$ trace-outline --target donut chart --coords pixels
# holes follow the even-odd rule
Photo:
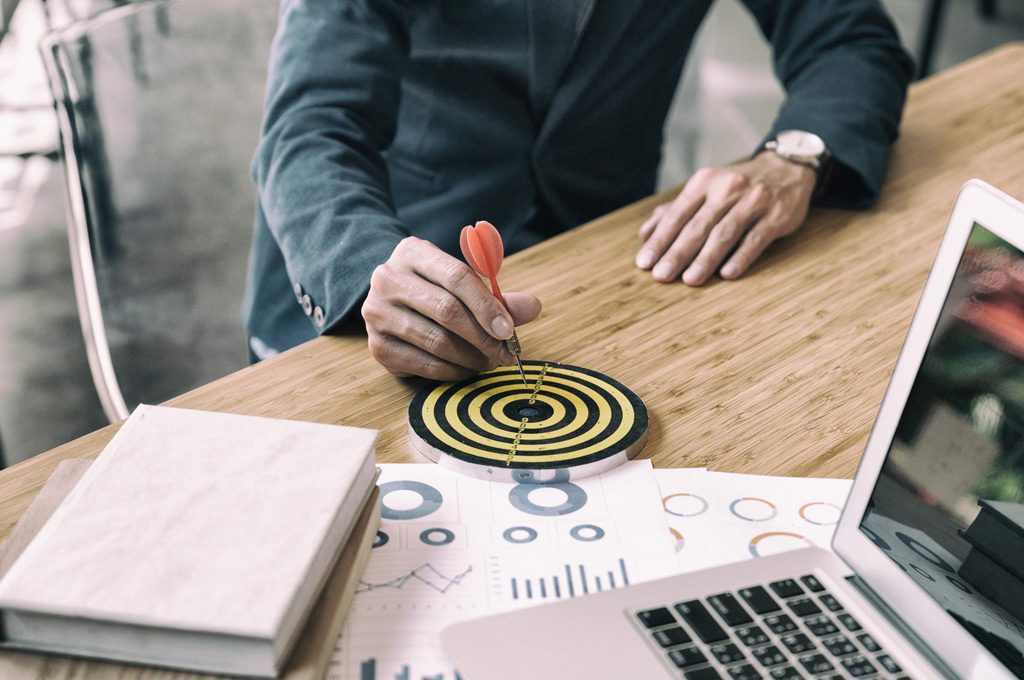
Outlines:
[[[524,385],[516,367],[501,367],[458,382],[428,384],[413,397],[408,414],[410,437],[415,448],[427,458],[465,474],[488,479],[535,483],[566,481],[565,470],[577,479],[607,471],[634,456],[643,445],[648,426],[647,408],[639,397],[616,380],[589,369],[553,362],[523,361],[528,385]]]
[[[774,543],[781,539],[783,546],[788,549],[795,546],[786,545],[791,542],[799,542],[806,545],[812,546],[815,544],[802,534],[788,531],[768,531],[760,534],[751,539],[748,546],[749,553],[753,558],[761,557],[764,553],[765,548],[761,545],[766,539],[770,542]],[[773,550],[777,552],[781,546],[775,545]]]
[[[384,483],[379,485],[381,496],[381,515],[383,519],[398,520],[406,520],[417,519],[428,515],[440,508],[443,501],[441,493],[431,485],[413,480],[400,480]],[[387,504],[387,495],[397,491],[410,491],[421,497],[418,505],[409,509],[398,509]]]
[[[770,501],[763,498],[750,496],[744,496],[733,500],[729,506],[729,510],[732,515],[742,520],[752,522],[762,522],[770,520],[776,517],[778,513],[778,507]]]

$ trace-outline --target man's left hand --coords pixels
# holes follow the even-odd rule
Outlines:
[[[681,276],[684,283],[695,286],[703,284],[717,270],[724,279],[739,278],[775,239],[794,233],[805,220],[817,176],[811,168],[784,159],[770,151],[765,151],[748,161],[724,167],[702,168],[691,177],[675,200],[657,207],[640,228],[640,238],[645,241],[636,258],[636,265],[641,269],[652,270],[653,278],[660,282],[677,281]]]

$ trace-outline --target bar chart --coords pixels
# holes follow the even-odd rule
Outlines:
[[[398,673],[393,676],[394,680],[463,680],[457,672],[453,672],[449,675],[441,674],[424,675],[417,678],[411,675],[409,664],[404,664]],[[391,680],[386,678],[378,678],[377,671],[377,658],[370,658],[361,662],[360,667],[360,680]]]
[[[561,564],[547,564],[543,561],[529,563],[509,560],[491,561],[489,565],[492,572],[500,572],[492,575],[491,584],[500,592],[494,593],[515,606],[534,602],[578,597],[630,585],[630,571],[626,558],[594,559],[568,561]]]

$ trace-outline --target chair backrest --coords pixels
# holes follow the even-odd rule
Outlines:
[[[246,365],[247,354],[241,309],[255,198],[248,168],[258,137],[267,60],[278,11],[274,0],[146,0],[116,5],[49,35],[41,45],[59,118],[68,190],[69,236],[77,301],[92,374],[106,414],[113,421],[124,418],[136,404],[159,402]]]

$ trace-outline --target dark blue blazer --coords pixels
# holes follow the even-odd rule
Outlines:
[[[408,234],[421,237],[456,255],[460,227],[484,218],[498,225],[511,253],[654,192],[663,138],[663,124],[695,33],[711,0],[284,0],[270,62],[264,127],[253,167],[259,198],[245,313],[254,348],[283,350],[356,318],[373,271]],[[913,67],[888,18],[875,0],[744,0],[774,48],[775,69],[788,94],[771,131],[800,128],[820,135],[846,172],[818,201],[835,206],[865,207],[877,200]]]

